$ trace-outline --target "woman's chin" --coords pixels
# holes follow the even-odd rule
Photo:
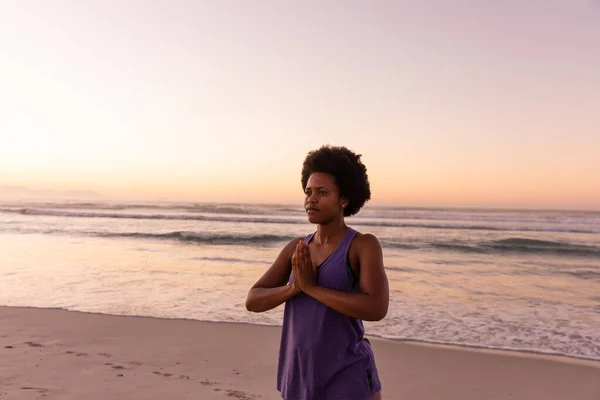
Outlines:
[[[309,213],[308,217],[308,221],[313,224],[317,224],[321,223],[321,218],[320,218],[316,215],[310,215]]]

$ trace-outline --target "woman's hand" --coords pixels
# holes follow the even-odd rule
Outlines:
[[[317,275],[318,273],[316,265],[310,256],[310,251],[308,245],[302,241],[299,241],[297,245],[296,251],[292,259],[292,267],[294,282],[298,284],[300,290],[305,292],[311,288],[317,285]]]
[[[293,277],[292,281],[290,285],[292,289],[292,296],[294,296],[302,292],[299,281],[297,275],[298,266],[297,268],[298,259],[298,255],[297,246],[293,256],[292,257],[292,271]]]

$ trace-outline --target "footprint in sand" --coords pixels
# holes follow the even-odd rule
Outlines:
[[[45,394],[50,391],[49,390],[48,388],[32,387],[21,387],[21,390],[36,391],[41,394]]]
[[[98,355],[108,358],[110,358],[112,355],[109,353],[98,353]]]
[[[25,344],[29,345],[31,347],[43,347],[43,345],[35,342],[25,342]]]
[[[127,363],[134,366],[140,366],[143,364],[140,362],[135,361],[131,361]]]
[[[243,400],[251,400],[261,396],[252,395],[242,391],[234,390],[226,390],[226,396],[231,397]]]
[[[73,354],[78,357],[88,356],[88,353],[83,352],[67,351],[64,353],[69,354]]]
[[[165,373],[157,371],[153,371],[153,372],[155,375],[159,375],[168,378],[174,376],[174,374],[170,373]],[[186,380],[190,380],[191,378],[187,375],[181,374],[176,377],[179,379]]]
[[[118,370],[125,370],[126,368],[120,365],[114,365],[110,367],[113,369]]]

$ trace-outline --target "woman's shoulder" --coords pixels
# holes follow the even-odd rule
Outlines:
[[[366,248],[373,248],[381,247],[379,240],[374,234],[365,232],[360,232],[354,229],[355,233],[354,238],[352,242],[352,247],[356,248],[356,249],[368,247]]]

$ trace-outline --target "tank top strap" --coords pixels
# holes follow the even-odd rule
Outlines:
[[[349,227],[348,227],[345,235],[339,247],[340,253],[344,255],[345,258],[347,258],[347,255],[352,242],[354,238],[358,232],[353,229]]]
[[[308,235],[304,238],[304,242],[307,244],[312,240],[314,236],[317,232],[316,231]]]

